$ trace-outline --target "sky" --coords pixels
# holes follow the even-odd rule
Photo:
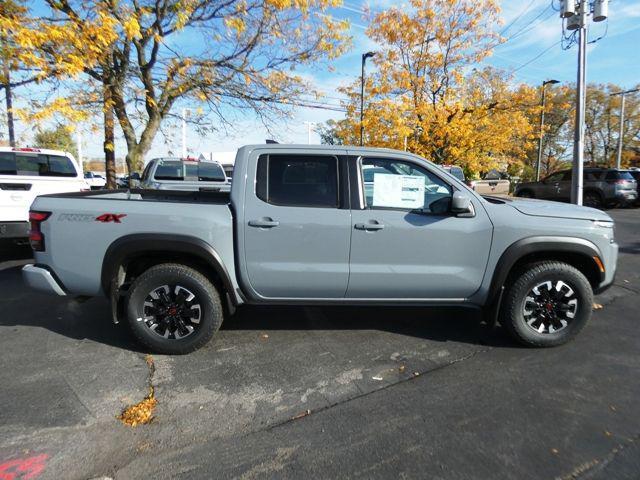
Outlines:
[[[508,40],[496,48],[492,56],[482,63],[512,72],[514,82],[536,85],[547,79],[556,79],[563,83],[575,83],[577,58],[577,46],[564,51],[560,44],[562,22],[554,8],[560,1],[555,0],[553,7],[551,0],[501,0],[501,24],[495,26],[495,30]],[[589,22],[589,40],[598,40],[587,47],[587,82],[612,83],[628,88],[640,84],[640,0],[609,0],[609,21],[599,23]],[[319,138],[312,125],[343,117],[340,112],[306,108],[297,108],[288,121],[279,123],[269,134],[257,119],[247,117],[236,122],[234,132],[209,133],[203,138],[187,127],[187,145],[189,154],[196,156],[200,153],[230,151],[249,143],[263,143],[267,137],[282,143],[307,143],[309,139],[309,126],[311,122],[311,143],[319,143]],[[365,35],[368,16],[397,3],[390,0],[345,0],[343,6],[330,10],[333,17],[349,19],[351,25],[350,32],[353,38],[353,49],[333,62],[333,71],[303,68],[298,72],[325,94],[324,103],[338,106],[341,96],[336,90],[339,86],[348,84],[359,78],[361,53],[375,49],[376,45]],[[178,129],[168,136],[158,135],[147,158],[181,152],[181,133]],[[102,156],[102,141],[94,142],[95,135],[82,131],[82,151],[87,156]],[[116,155],[121,158],[126,151],[121,139],[116,145]]]

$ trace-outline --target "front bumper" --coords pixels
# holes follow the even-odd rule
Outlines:
[[[62,296],[66,295],[65,291],[61,283],[56,278],[54,274],[47,269],[41,266],[30,264],[23,266],[22,275],[25,282],[29,287],[47,293]]]
[[[604,258],[602,258],[606,269],[605,272],[604,277],[598,286],[594,289],[594,293],[598,294],[603,292],[613,285],[615,279],[617,267],[618,253],[619,248],[618,244],[612,241],[604,253]]]
[[[30,226],[29,222],[19,221],[12,222],[0,222],[0,239],[25,239],[29,237]]]

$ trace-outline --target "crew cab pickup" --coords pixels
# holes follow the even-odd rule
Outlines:
[[[611,218],[604,211],[544,201],[482,197],[434,164],[412,154],[393,150],[340,146],[266,145],[245,146],[238,150],[231,192],[132,190],[39,196],[31,207],[31,239],[36,262],[23,268],[24,279],[31,287],[60,295],[109,296],[114,320],[126,322],[137,339],[149,350],[166,353],[185,353],[197,349],[211,339],[226,316],[241,304],[440,305],[474,306],[482,308],[488,321],[499,321],[519,341],[527,345],[548,346],[562,344],[577,334],[591,316],[593,293],[613,283],[618,250]]]

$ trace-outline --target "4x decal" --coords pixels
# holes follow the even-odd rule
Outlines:
[[[105,213],[95,218],[95,220],[104,223],[121,223],[121,219],[127,215],[125,214],[119,214]]]

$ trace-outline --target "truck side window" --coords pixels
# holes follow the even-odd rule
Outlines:
[[[417,210],[437,214],[443,214],[449,211],[452,192],[452,187],[442,179],[425,169],[415,164],[401,160],[374,158],[364,158],[361,165],[362,169],[366,207],[371,209],[382,208],[394,208],[406,210]]]
[[[263,155],[259,157],[257,171],[256,194],[261,200],[274,205],[286,206],[338,208],[338,161],[336,157],[315,155],[290,155]]]

